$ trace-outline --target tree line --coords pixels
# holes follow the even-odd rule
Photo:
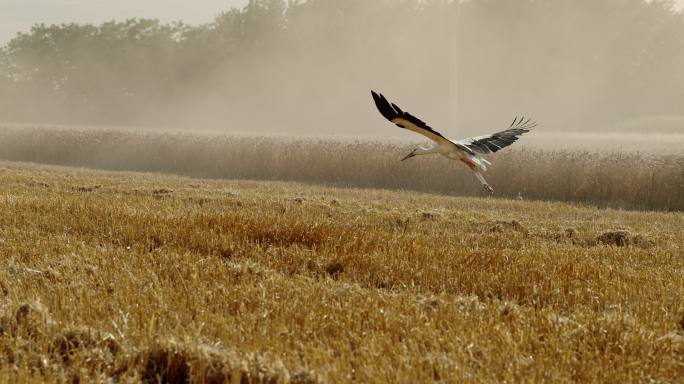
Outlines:
[[[34,25],[29,32],[18,34],[0,50],[0,121],[195,127],[285,131],[291,126],[327,133],[363,120],[351,110],[366,108],[369,88],[379,87],[431,115],[441,114],[437,122],[469,124],[527,111],[561,129],[588,129],[638,117],[684,115],[684,16],[674,10],[670,0],[473,0],[462,2],[443,0],[311,0],[305,1],[251,0],[247,6],[224,11],[208,24],[196,26],[140,19],[91,24]],[[363,128],[354,124],[349,133],[363,133]]]

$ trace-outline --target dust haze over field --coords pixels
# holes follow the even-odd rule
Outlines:
[[[530,115],[541,123],[539,131],[627,131],[639,133],[684,133],[684,17],[665,1],[479,1],[468,2],[363,0],[339,1],[314,0],[287,5],[281,0],[258,0],[241,9],[226,10],[207,25],[193,26],[144,20],[123,20],[102,24],[37,25],[28,33],[21,34],[4,47],[0,61],[0,120],[17,122],[131,126],[219,130],[228,132],[358,136],[409,138],[410,134],[382,124],[370,100],[369,89],[380,90],[398,104],[454,138],[502,129],[517,115]]]

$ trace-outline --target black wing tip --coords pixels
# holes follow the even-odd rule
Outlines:
[[[538,122],[534,121],[529,117],[527,118],[523,116],[519,118],[516,116],[512,123],[508,126],[510,130],[520,130],[520,135],[524,133],[528,132],[532,129],[538,126]]]
[[[371,94],[373,98],[376,103],[377,104],[379,100],[383,99],[382,98],[382,95],[372,90],[371,89]]]
[[[397,113],[390,104],[384,96],[380,93],[377,93],[371,89],[371,93],[373,97],[376,107],[383,117],[390,121],[397,117]]]
[[[485,136],[478,140],[469,142],[468,146],[482,154],[487,154],[494,153],[515,143],[523,134],[528,132],[538,124],[530,118],[516,116],[513,121],[506,130]]]
[[[418,127],[424,129],[434,135],[444,138],[444,136],[430,127],[423,121],[409,113],[404,111],[397,105],[388,101],[381,93],[370,90],[378,110],[386,119],[392,122],[395,119],[400,117],[407,120]],[[400,128],[406,128],[405,126],[397,124]]]
[[[404,113],[402,109],[397,105],[394,103],[390,103],[393,108],[399,115],[403,115]]]

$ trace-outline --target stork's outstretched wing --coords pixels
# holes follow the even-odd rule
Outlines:
[[[484,155],[496,152],[501,149],[506,147],[518,140],[519,136],[529,131],[533,128],[537,126],[537,123],[523,117],[519,119],[516,117],[507,130],[488,135],[479,136],[460,140],[457,142],[467,147],[473,151]]]
[[[407,129],[415,132],[427,137],[432,140],[438,143],[452,143],[441,134],[430,127],[424,122],[407,112],[402,111],[396,104],[391,103],[381,94],[371,91],[374,100],[377,108],[382,115],[388,120],[401,128]]]

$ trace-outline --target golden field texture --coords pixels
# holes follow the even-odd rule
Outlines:
[[[159,172],[204,178],[294,181],[339,187],[395,189],[463,196],[486,196],[478,181],[463,164],[437,156],[416,158],[401,162],[401,158],[415,148],[415,144],[323,139],[230,136],[213,134],[197,134],[150,131],[114,130],[8,126],[0,129],[0,159],[117,170]],[[525,199],[576,202],[602,207],[670,211],[684,211],[684,152],[666,154],[572,151],[548,151],[519,149],[538,132],[534,131],[521,138],[520,143],[489,157],[493,164],[484,175],[500,197],[517,197],[520,193]]]
[[[149,174],[107,172],[0,162],[0,296],[0,382],[72,382],[76,381],[248,383],[386,382],[681,382],[684,374],[684,217],[683,213],[635,212],[493,198],[456,198],[415,193],[319,187],[283,182],[202,180]]]

